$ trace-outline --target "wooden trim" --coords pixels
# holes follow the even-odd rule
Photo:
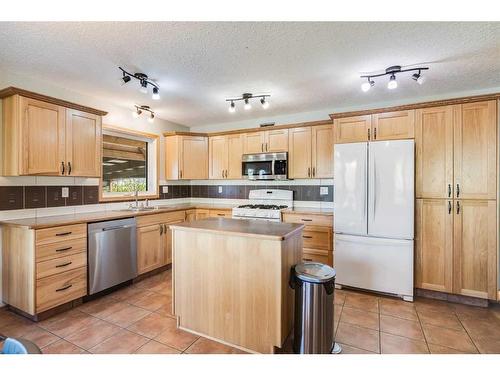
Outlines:
[[[113,125],[105,124],[102,125],[103,132],[107,130],[110,131],[136,136],[140,136],[149,138],[153,138],[157,139],[161,137],[158,134],[145,132],[117,126]]]
[[[495,94],[490,94],[475,96],[464,97],[432,101],[417,103],[396,106],[372,109],[337,113],[333,113],[329,115],[332,120],[334,119],[341,118],[374,114],[386,112],[402,111],[423,108],[442,106],[470,103],[491,100],[496,100],[500,98],[500,93],[493,93]]]
[[[164,137],[173,136],[199,136],[206,137],[210,134],[206,133],[191,132],[181,131],[166,131],[168,132],[164,132],[163,135]]]
[[[61,106],[101,116],[105,116],[108,112],[100,110],[74,103],[68,101],[37,93],[19,88],[11,86],[0,90],[0,99],[12,96],[17,94],[24,97],[38,100]]]

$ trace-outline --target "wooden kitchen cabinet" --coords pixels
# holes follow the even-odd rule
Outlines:
[[[312,147],[311,151],[312,159],[312,178],[333,178],[333,146],[334,142],[333,125],[322,125],[320,126],[315,126],[311,127],[312,131]]]
[[[240,179],[242,176],[242,168],[243,142],[242,135],[238,134],[234,134],[230,135],[226,135],[209,137],[209,179]]]
[[[497,238],[498,234],[496,201],[490,200],[456,200],[454,210],[454,293],[486,299],[496,299],[497,289]]]
[[[208,179],[208,156],[209,152],[208,141],[208,137],[204,136],[180,135],[171,135],[165,134],[165,173],[166,179],[172,180],[187,179]]]
[[[414,138],[415,110],[410,110],[406,111],[387,112],[375,114],[372,115],[372,140],[376,141],[381,140],[386,140],[409,139]]]
[[[453,201],[442,199],[416,199],[415,224],[415,286],[418,288],[451,293],[453,289],[453,220],[454,216],[453,207]]]
[[[252,132],[243,134],[244,154],[249,154],[260,153],[264,152],[265,134],[264,132],[259,131],[257,132]]]
[[[30,175],[99,177],[101,173],[101,137],[102,127],[100,114],[94,114],[65,107],[55,103],[60,102],[52,98],[46,101],[15,94],[3,98],[3,113],[2,136],[3,140],[2,175],[9,176]],[[44,97],[37,94],[37,97]]]
[[[289,148],[288,143],[288,139],[289,129],[274,129],[272,130],[261,131],[255,132],[245,133],[243,138],[244,146],[244,153],[247,154],[269,152],[287,152]]]
[[[425,108],[416,110],[415,142],[416,154],[415,172],[416,198],[452,198],[454,189],[453,176],[453,106],[443,106],[439,107]]]
[[[230,209],[210,209],[209,212],[208,216],[211,217],[220,217],[231,218],[232,216],[232,210]]]
[[[371,127],[372,119],[371,115],[367,115],[363,116],[359,116],[340,118],[335,119],[334,122],[335,140],[334,138],[335,143],[342,143],[365,142],[370,140]]]
[[[455,197],[465,199],[496,199],[496,188],[498,168],[497,159],[497,108],[496,101],[485,101],[454,106],[455,115],[454,134],[454,163]]]
[[[242,166],[243,144],[243,134],[232,134],[226,136],[227,141],[228,155],[228,161],[226,171],[226,178],[231,179],[242,179]]]
[[[311,151],[312,141],[312,134],[311,127],[303,127],[301,128],[297,128],[289,129],[289,141],[288,172],[289,178],[312,178],[312,156]]]
[[[137,227],[137,267],[139,275],[153,270],[162,266],[163,262],[164,247],[162,234],[163,228],[160,224],[154,224],[152,225]]]

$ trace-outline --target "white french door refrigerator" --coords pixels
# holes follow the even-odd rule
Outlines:
[[[337,273],[336,284],[398,295],[407,301],[413,299],[414,178],[414,140],[397,140],[342,144],[335,145],[334,158],[334,177],[335,193],[334,198],[335,266]]]

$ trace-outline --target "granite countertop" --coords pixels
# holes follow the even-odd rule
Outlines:
[[[239,220],[224,218],[207,218],[207,219],[170,225],[170,228],[176,230],[184,230],[198,232],[203,232],[222,233],[230,235],[238,235],[250,237],[256,237],[282,241],[304,228],[304,224],[300,224],[277,222],[273,222],[257,220]]]

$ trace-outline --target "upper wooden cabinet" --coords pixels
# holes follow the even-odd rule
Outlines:
[[[416,112],[415,140],[416,146],[416,163],[415,167],[416,195],[417,198],[452,198],[454,189],[453,178],[453,106],[444,106],[431,108],[419,109]]]
[[[3,174],[8,176],[29,175],[98,177],[101,173],[100,168],[102,132],[101,116],[66,108],[59,105],[17,95],[3,99]]]
[[[390,140],[414,138],[415,110],[407,110],[409,111],[386,112],[372,115],[372,131],[371,140]]]
[[[312,133],[312,146],[311,150],[312,156],[312,177],[317,178],[333,178],[333,161],[334,157],[333,152],[334,137],[333,130],[333,125],[323,125],[319,126],[315,126],[311,127]]]
[[[165,135],[165,176],[167,180],[190,179],[208,179],[208,137],[204,136],[180,135]]]
[[[370,114],[365,116],[357,116],[353,117],[339,118],[334,120],[335,139],[335,143],[343,143],[364,142],[368,141],[370,136],[371,130],[371,124],[372,120]]]
[[[233,134],[227,135],[209,137],[209,179],[240,179],[242,170],[241,166],[243,150],[243,136],[240,134]]]
[[[466,199],[496,199],[497,161],[497,111],[496,101],[486,101],[455,106],[454,145],[454,165],[455,197]]]
[[[288,151],[288,139],[289,129],[276,129],[272,130],[245,133],[243,136],[244,153],[247,154],[267,152],[284,152]]]

